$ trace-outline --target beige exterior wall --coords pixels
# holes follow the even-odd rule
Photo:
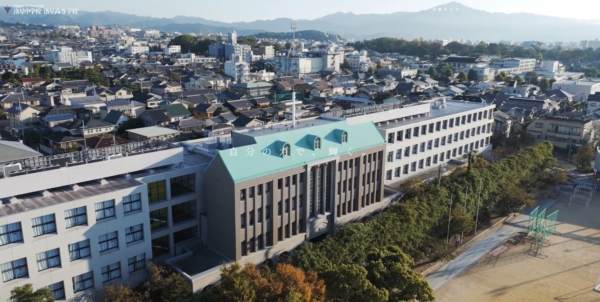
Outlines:
[[[562,148],[566,148],[573,144],[580,144],[589,143],[594,136],[592,121],[582,122],[584,121],[571,120],[549,119],[539,119],[533,121],[527,128],[527,132],[533,136],[536,140],[536,142],[549,141],[556,147]],[[559,130],[557,132],[555,127],[558,126]]]

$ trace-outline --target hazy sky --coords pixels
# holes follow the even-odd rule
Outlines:
[[[339,12],[352,12],[356,14],[383,13],[390,13],[400,11],[408,11],[413,12],[428,9],[450,2],[446,0],[380,0],[376,1],[360,0],[282,0],[144,0],[84,0],[55,0],[49,3],[43,3],[44,7],[59,8],[73,8],[89,11],[104,11],[108,10],[139,15],[157,17],[172,17],[180,15],[200,17],[223,22],[250,21],[280,18],[313,19],[329,14]],[[600,1],[596,0],[571,0],[567,1],[549,0],[462,0],[456,1],[472,8],[493,12],[515,13],[522,12],[568,18],[589,19],[599,19]],[[27,0],[27,4],[36,2]]]

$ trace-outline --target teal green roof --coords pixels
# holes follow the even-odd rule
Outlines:
[[[251,132],[242,135],[248,135],[250,140],[254,140],[256,144],[250,144],[236,148],[237,154],[231,150],[220,150],[217,155],[221,157],[234,183],[238,183],[282,171],[306,165],[314,161],[319,161],[329,158],[333,158],[349,153],[354,154],[364,150],[383,145],[385,144],[385,140],[373,123],[366,123],[354,125],[348,125],[346,121],[335,121],[321,125],[299,128],[292,130],[273,131],[271,133],[256,135]],[[321,149],[313,150],[314,137],[321,137]],[[281,156],[283,147],[287,143],[290,147],[290,156]],[[341,138],[344,131],[348,133],[348,142],[341,144]],[[247,154],[251,149],[254,150],[253,155]],[[233,135],[234,145],[236,137],[240,133]],[[298,154],[300,149],[304,149],[302,155]],[[329,149],[337,151],[337,156]],[[263,154],[263,150],[270,155]]]
[[[189,116],[191,115],[189,111],[183,105],[179,104],[173,104],[165,107],[167,113],[170,117]]]

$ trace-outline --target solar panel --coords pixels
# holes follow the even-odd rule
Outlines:
[[[55,121],[68,120],[74,118],[74,115],[72,114],[58,114],[56,115],[46,116],[46,120],[51,122]]]
[[[130,105],[129,100],[123,99],[118,99],[114,100],[105,102],[108,107],[126,106],[128,106]]]

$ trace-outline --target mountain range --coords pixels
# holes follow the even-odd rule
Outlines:
[[[577,41],[597,38],[600,31],[600,25],[595,22],[553,17],[528,13],[492,13],[467,7],[455,1],[418,12],[396,12],[385,14],[370,14],[336,13],[312,20],[301,19],[297,21],[298,30],[316,30],[357,39],[383,37],[393,37],[409,39],[421,38],[430,39],[474,39],[488,41],[508,40],[519,41],[531,40],[542,41]],[[239,35],[250,35],[262,32],[289,32],[291,19],[281,18],[270,20],[259,20],[251,22],[235,22],[229,23],[210,20],[198,17],[178,16],[171,18],[158,18],[107,11],[99,12],[80,12],[76,15],[22,15],[8,14],[3,17],[3,21],[57,25],[62,24],[76,24],[81,26],[100,25],[115,25],[146,29],[156,29],[164,31],[175,31],[184,33],[227,32],[235,29]]]

